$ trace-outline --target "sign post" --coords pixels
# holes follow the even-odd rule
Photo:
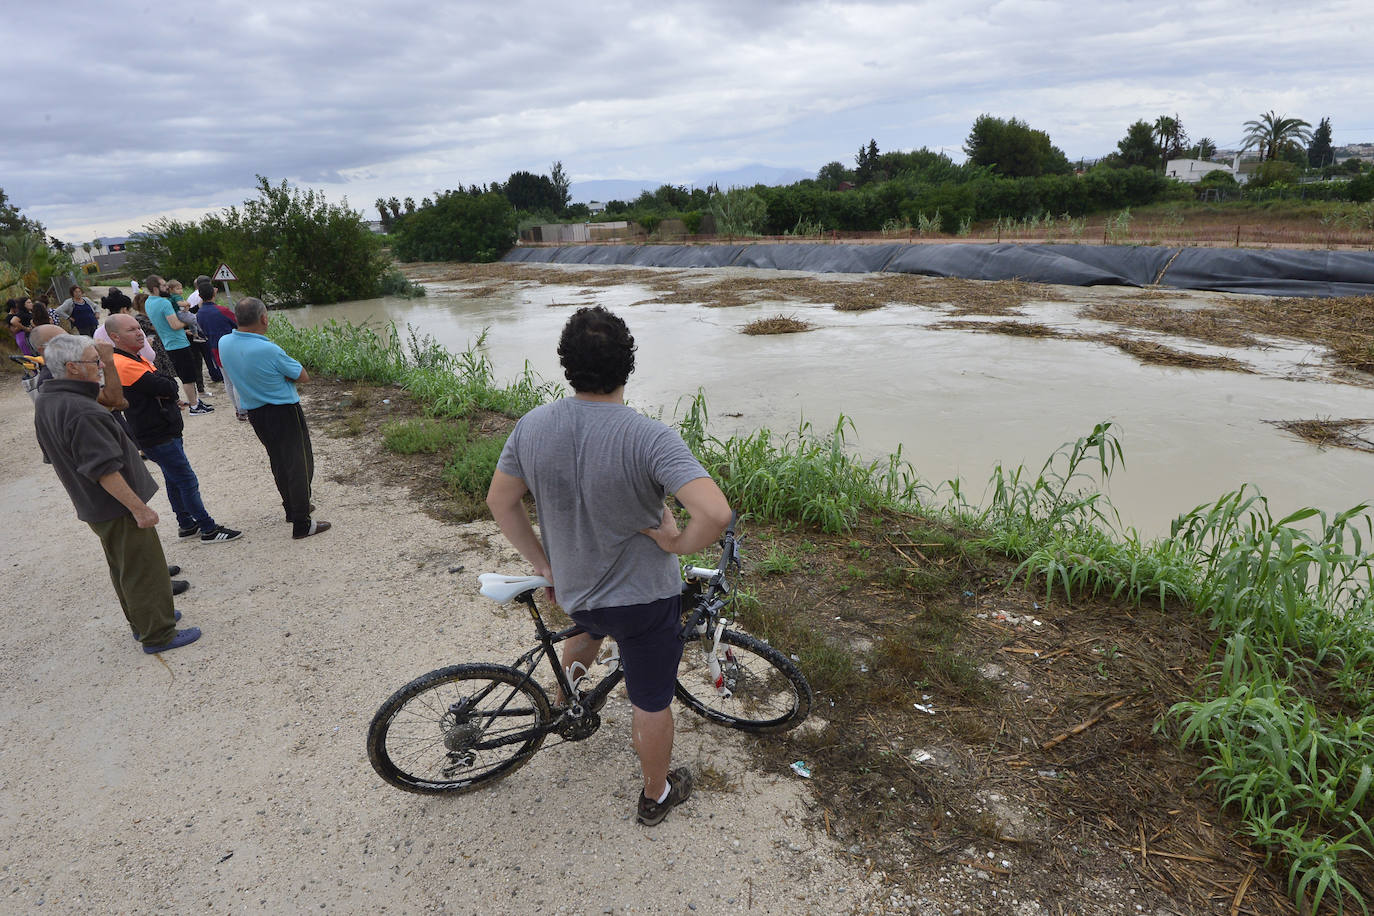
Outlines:
[[[212,281],[218,281],[223,282],[226,295],[229,299],[229,303],[231,307],[235,304],[229,286],[229,281],[238,281],[237,277],[227,265],[222,262],[212,277]]]

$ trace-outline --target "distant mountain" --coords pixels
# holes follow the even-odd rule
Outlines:
[[[804,179],[814,178],[817,172],[793,168],[774,167],[758,164],[752,164],[731,170],[715,172],[700,177],[694,184],[698,186],[706,186],[715,183],[723,190],[740,186],[747,187],[759,184],[771,186],[791,184]]]
[[[605,180],[592,180],[571,182],[570,191],[571,201],[575,203],[588,203],[594,201],[605,203],[612,200],[631,201],[645,190],[653,191],[666,182],[662,181]]]
[[[706,173],[690,181],[654,180],[594,180],[573,182],[570,187],[571,201],[586,203],[593,201],[606,202],[612,200],[631,201],[643,191],[652,191],[664,184],[684,184],[690,187],[706,187],[715,182],[722,190],[737,186],[772,185],[783,185],[815,177],[815,173],[792,167],[776,167],[759,164],[752,164],[734,169]]]

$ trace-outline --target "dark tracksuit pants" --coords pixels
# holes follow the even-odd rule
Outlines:
[[[266,449],[275,483],[280,494],[287,521],[297,524],[305,524],[311,520],[310,499],[314,468],[312,447],[304,413],[300,405],[296,404],[267,404],[247,411],[249,420],[255,433]]]

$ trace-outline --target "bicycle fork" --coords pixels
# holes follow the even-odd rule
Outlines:
[[[732,689],[727,683],[718,652],[725,625],[723,620],[717,619],[712,638],[708,639],[704,632],[697,642],[705,656],[712,685],[718,695],[724,698],[732,697]],[[727,654],[731,651],[727,648]]]

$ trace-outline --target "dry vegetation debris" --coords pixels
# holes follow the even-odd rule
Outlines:
[[[1080,312],[1082,317],[1141,330],[1147,330],[1229,347],[1254,347],[1258,343],[1239,317],[1214,308],[1176,308],[1163,305],[1143,305],[1138,297],[1092,302]]]
[[[770,335],[798,333],[816,329],[814,325],[791,316],[777,315],[752,321],[741,328],[741,333],[748,335]]]
[[[1268,421],[1274,425],[1322,448],[1336,447],[1374,453],[1374,442],[1370,437],[1374,432],[1374,418],[1357,419],[1353,418],[1336,419],[1328,418],[1302,420]]]
[[[932,328],[941,329],[968,330],[1022,337],[1047,338],[1058,338],[1066,336],[1061,331],[1043,324],[1035,322],[1010,320],[993,322],[985,322],[964,319],[941,322],[931,325]]]
[[[1111,345],[1145,363],[1197,369],[1219,369],[1246,373],[1254,371],[1242,361],[1227,356],[1196,353],[1177,349],[1152,341],[1131,337],[1119,332],[1082,338]]]
[[[1247,324],[1259,332],[1320,343],[1330,348],[1339,362],[1360,372],[1374,373],[1374,296],[1331,298],[1250,298],[1236,302],[1233,307],[1242,314]]]

